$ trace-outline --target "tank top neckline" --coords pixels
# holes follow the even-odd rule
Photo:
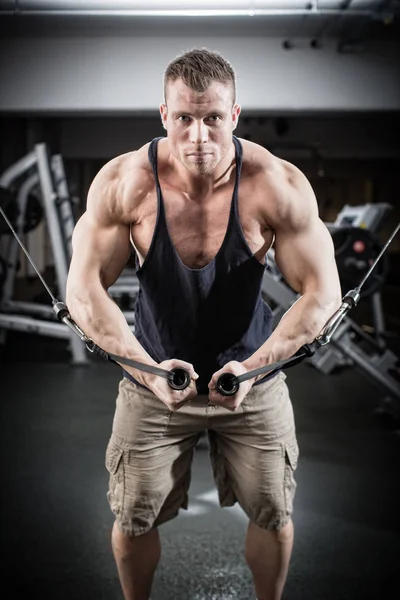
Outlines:
[[[240,236],[251,256],[255,258],[249,248],[240,225],[238,210],[238,193],[240,177],[242,165],[242,149],[240,141],[233,135],[233,141],[235,148],[235,160],[236,166],[235,181],[227,226],[221,245],[214,256],[204,267],[198,268],[193,268],[186,265],[182,260],[172,240],[167,223],[164,201],[158,175],[157,153],[159,141],[165,138],[159,137],[154,139],[151,143],[149,150],[149,155],[152,154],[152,158],[151,162],[155,178],[157,189],[157,218],[153,236],[154,237],[160,225],[160,220],[162,219],[169,243],[179,264],[187,271],[194,274],[200,274],[204,273],[212,267],[223,252],[228,240],[234,229],[235,225],[239,224],[238,231]],[[149,249],[148,256],[153,246],[153,238]],[[146,258],[141,268],[142,269],[146,261]]]

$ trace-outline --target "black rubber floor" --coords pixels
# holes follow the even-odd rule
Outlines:
[[[8,353],[2,355],[0,384],[1,396],[1,445],[2,467],[1,489],[2,585],[9,599],[38,597],[42,600],[117,600],[122,598],[110,547],[112,519],[106,499],[107,475],[104,465],[104,454],[110,431],[120,369],[95,358],[87,368],[70,367],[67,357],[51,351],[59,342],[12,334]],[[400,535],[399,485],[400,437],[394,424],[374,413],[383,394],[363,377],[351,370],[328,377],[303,364],[287,372],[295,412],[300,450],[294,518],[296,537],[284,598],[288,600],[377,600],[400,597]],[[242,555],[246,520],[240,508],[222,509],[218,507],[208,459],[207,446],[199,445],[194,462],[190,509],[160,529],[163,546],[163,555],[153,586],[152,600],[254,600],[251,579]]]

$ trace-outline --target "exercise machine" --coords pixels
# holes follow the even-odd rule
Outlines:
[[[377,385],[387,395],[382,402],[381,409],[399,418],[400,382],[399,357],[388,348],[384,340],[384,324],[380,291],[385,280],[388,268],[387,258],[384,254],[363,290],[362,298],[372,301],[375,335],[371,335],[347,316],[332,336],[330,344],[322,347],[311,357],[305,361],[326,375],[341,367],[355,367]],[[332,236],[335,248],[335,255],[342,287],[346,291],[359,283],[379,253],[381,246],[375,234],[392,207],[387,204],[368,204],[357,206],[346,205],[338,215],[335,223],[326,225]],[[267,254],[268,265],[264,275],[263,295],[273,308],[274,326],[279,322],[283,315],[300,296],[285,281],[276,264],[273,248]]]
[[[65,293],[68,270],[68,252],[70,248],[73,226],[73,213],[66,180],[62,157],[58,155],[52,157],[46,144],[37,144],[32,151],[7,169],[0,177],[0,200],[4,209],[12,219],[16,232],[20,234],[30,232],[44,218],[46,223],[54,262],[56,284],[59,297],[65,300]],[[8,243],[4,244],[4,237],[7,232],[2,230],[2,243],[7,246],[5,253],[2,257],[2,282],[0,300],[0,344],[5,344],[7,330],[15,330],[68,340],[73,364],[88,364],[87,354],[78,339],[61,323],[56,320],[51,306],[28,302],[20,302],[13,299],[16,273],[18,269],[19,253],[18,242],[12,237]]]

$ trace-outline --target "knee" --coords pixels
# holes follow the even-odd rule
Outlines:
[[[153,528],[139,535],[137,535],[123,531],[115,520],[111,535],[112,550],[122,558],[127,558],[132,555],[137,555],[145,552],[150,554],[153,560],[159,560],[161,553],[161,546],[157,527]]]
[[[276,541],[283,544],[291,542],[293,538],[294,532],[293,522],[290,518],[289,521],[284,525],[276,529],[272,532],[275,537]]]
[[[134,544],[135,537],[126,533],[122,531],[117,522],[115,521],[112,529],[111,536],[111,540],[112,546],[114,551],[116,551],[120,554],[127,554],[133,548]]]
[[[113,551],[121,557],[128,557],[137,553],[138,549],[143,546],[143,543],[146,543],[147,539],[155,537],[156,531],[151,532],[151,531],[141,535],[135,535],[134,533],[123,530],[120,526],[117,521],[115,521],[111,533],[111,543]],[[153,541],[153,545],[155,540],[150,539],[149,542]]]
[[[284,524],[276,526],[274,525],[265,527],[258,525],[253,522],[250,522],[249,527],[249,532],[252,540],[263,542],[268,540],[277,545],[282,545],[289,544],[292,542],[294,535],[294,529],[292,520],[290,518],[289,521]]]

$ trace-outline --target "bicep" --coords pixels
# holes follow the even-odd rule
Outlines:
[[[71,289],[77,286],[87,286],[93,282],[100,283],[107,290],[118,278],[130,257],[130,248],[129,227],[124,224],[113,223],[108,225],[97,221],[91,213],[85,213],[78,222],[73,232],[72,245],[72,256],[69,271],[67,286]]]
[[[325,225],[318,216],[310,215],[310,219],[298,227],[294,226],[280,227],[276,230],[275,239],[275,259],[278,267],[289,286],[297,292],[303,294],[309,291],[313,293],[321,294],[321,296],[340,293],[340,284],[334,254],[334,248],[331,236]]]

